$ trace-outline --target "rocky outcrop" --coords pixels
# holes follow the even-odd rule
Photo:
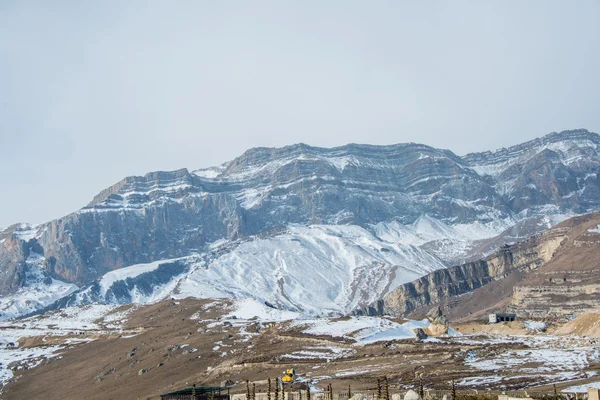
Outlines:
[[[598,207],[600,199],[599,180],[597,173],[596,155],[600,141],[598,135],[592,134],[585,130],[573,130],[559,133],[552,133],[543,137],[518,145],[492,152],[475,153],[467,155],[462,159],[480,173],[489,176],[495,183],[495,187],[502,193],[506,193],[510,209],[515,211],[530,210],[543,205],[555,205],[562,209],[573,209],[580,213]]]
[[[448,320],[444,314],[440,306],[438,306],[433,308],[428,312],[426,316],[427,318],[432,324],[445,325],[447,326],[449,321]]]
[[[424,329],[427,335],[437,337],[448,333],[449,329],[449,322],[447,318],[444,314],[440,306],[438,306],[431,309],[427,314],[427,319],[432,323]]]
[[[559,285],[535,286],[518,286],[514,288],[514,293],[510,304],[507,310],[517,313],[522,317],[539,318],[562,318],[581,314],[587,311],[600,308],[600,280],[598,284],[561,286]]]
[[[428,338],[428,336],[424,329],[422,328],[414,328],[413,331],[417,340],[424,340]]]
[[[600,254],[600,234],[597,227],[600,222],[600,218],[586,216],[577,218],[577,222],[570,231],[565,245],[561,247],[560,252],[541,268],[530,273],[514,288],[513,293],[508,309],[524,317],[541,318],[562,318],[576,316],[588,311],[600,308],[600,265],[598,261]]]
[[[358,312],[373,315],[387,314],[404,317],[416,309],[440,303],[446,299],[472,292],[494,281],[503,279],[510,273],[516,270],[526,271],[537,268],[552,258],[554,253],[566,236],[566,228],[557,228],[514,245],[506,245],[491,255],[475,262],[468,263],[433,272],[415,281],[401,285],[375,304]]]
[[[537,235],[515,245],[504,246],[498,251],[482,260],[433,272],[417,280],[401,286],[368,308],[359,312],[374,314],[389,314],[414,317],[424,315],[428,307],[435,306],[427,315],[431,322],[441,315],[441,305],[449,312],[453,320],[484,319],[488,312],[505,311],[516,313],[519,319],[525,318],[560,319],[569,318],[600,308],[600,266],[597,261],[600,257],[600,214],[592,213],[569,219],[543,234]]]
[[[449,328],[447,324],[443,324],[433,323],[425,328],[424,329],[425,332],[428,336],[437,337],[447,334],[449,330]]]

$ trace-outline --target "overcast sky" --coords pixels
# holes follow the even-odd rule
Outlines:
[[[39,223],[67,214],[87,204],[95,194],[124,177],[159,170],[208,167],[231,159],[251,147],[280,146],[300,142],[321,146],[335,146],[351,142],[381,144],[417,142],[450,149],[459,154],[507,146],[563,129],[584,128],[600,133],[600,1],[371,1],[120,1],[54,1],[0,0],[0,226],[23,221]]]

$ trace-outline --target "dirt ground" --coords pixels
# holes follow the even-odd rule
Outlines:
[[[466,322],[453,324],[453,327],[458,331],[464,334],[481,334],[504,335],[526,335],[533,334],[524,325],[522,321],[515,321],[513,322],[509,322],[492,324],[477,322]]]
[[[106,335],[86,344],[73,345],[58,357],[46,360],[38,367],[18,372],[15,380],[3,389],[2,399],[38,398],[42,387],[45,399],[158,399],[161,394],[193,385],[218,385],[227,380],[236,382],[231,393],[245,393],[245,380],[256,383],[257,392],[266,391],[267,379],[279,377],[286,368],[295,368],[301,378],[316,382],[319,388],[331,383],[336,391],[345,391],[350,384],[353,390],[371,393],[375,390],[377,379],[387,376],[392,392],[416,386],[420,375],[426,388],[447,390],[450,382],[475,375],[489,375],[494,372],[474,371],[464,360],[475,352],[480,357],[505,351],[521,351],[527,347],[522,343],[490,342],[485,339],[455,340],[451,338],[427,343],[411,340],[396,341],[357,346],[348,339],[304,334],[287,322],[262,324],[257,321],[236,322],[222,319],[227,307],[227,301],[216,305],[213,301],[187,299],[179,302],[167,301],[137,309],[127,320],[127,329],[144,327],[138,335]],[[475,328],[476,333],[527,334],[521,323],[495,325],[465,324],[456,326],[460,332],[472,334]],[[24,346],[40,346],[42,342],[33,338],[23,342]],[[509,389],[532,381],[514,379]]]

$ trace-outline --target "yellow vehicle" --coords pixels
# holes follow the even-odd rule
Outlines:
[[[295,376],[295,371],[292,367],[291,369],[287,369],[284,371],[284,375],[281,379],[281,382],[284,383],[290,383],[294,382]]]

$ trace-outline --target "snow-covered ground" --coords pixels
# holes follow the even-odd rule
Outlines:
[[[600,381],[595,381],[597,382],[592,382],[580,385],[571,386],[567,388],[562,390],[562,392],[569,393],[587,393],[587,389],[590,388],[600,389]]]
[[[280,308],[316,315],[331,313],[343,314],[361,306],[365,306],[380,298],[401,284],[418,278],[434,270],[447,267],[440,259],[414,246],[382,241],[367,230],[357,226],[334,226],[317,225],[308,227],[296,226],[275,237],[244,242],[231,251],[206,264],[200,264],[182,279],[174,297],[208,297],[253,298],[268,302]]]
[[[336,346],[312,346],[304,348],[303,350],[295,351],[289,354],[285,354],[281,356],[282,359],[297,360],[307,360],[322,359],[328,362],[349,356],[355,353],[355,350],[351,348]]]
[[[529,386],[542,385],[551,382],[569,381],[587,378],[595,375],[596,371],[585,371],[589,366],[600,359],[600,353],[595,343],[591,339],[572,337],[540,336],[490,336],[489,338],[481,337],[464,337],[457,340],[468,345],[479,345],[489,343],[490,345],[507,344],[520,344],[527,347],[523,349],[500,349],[492,352],[473,350],[468,350],[465,359],[465,364],[473,369],[473,376],[464,378],[456,383],[462,386],[493,386],[498,389],[504,387],[512,382],[527,380],[531,382]]]
[[[541,332],[545,331],[547,327],[547,323],[542,321],[524,321],[524,324],[525,328],[531,331],[536,332]]]
[[[0,320],[10,319],[24,315],[45,307],[62,298],[76,291],[79,288],[73,284],[60,281],[46,276],[43,270],[44,257],[32,251],[25,262],[26,266],[25,286],[20,288],[16,293],[6,296],[0,298]]]
[[[572,337],[557,337],[548,335],[504,336],[462,336],[450,328],[449,335],[425,341],[430,345],[459,345],[458,359],[464,354],[464,365],[472,370],[472,374],[457,381],[460,386],[483,388],[487,387],[502,388],[517,384],[533,386],[550,382],[564,382],[593,377],[595,373],[588,368],[600,359],[600,352],[592,339]],[[271,323],[279,330],[317,336],[330,336],[346,340],[330,342],[308,341],[306,346],[279,356],[281,360],[322,360],[329,362],[353,356],[363,346],[375,343],[415,339],[415,328],[425,328],[430,324],[428,320],[398,322],[382,317],[311,317],[305,314],[273,308],[256,299],[242,299],[232,300],[214,299],[202,305],[190,319],[203,319],[209,329],[219,330],[224,325],[238,327],[241,340],[251,346],[252,339],[260,334],[256,327],[262,328]],[[36,366],[46,358],[59,357],[66,347],[93,340],[108,333],[129,337],[140,332],[123,330],[123,325],[134,307],[118,311],[116,305],[94,305],[72,307],[38,316],[0,323],[0,384],[12,379],[14,370]],[[380,365],[362,365],[336,372],[336,376],[349,376],[379,371]],[[224,357],[234,350],[230,346],[218,340],[214,345],[215,356]],[[19,339],[36,338],[49,344],[28,348],[19,347]],[[204,319],[205,313],[214,309],[222,310],[222,316],[211,321]],[[326,378],[312,373],[312,381]],[[196,349],[185,349],[192,353]],[[182,343],[181,348],[189,346]]]
[[[361,317],[349,317],[341,319],[335,319],[323,318],[306,320],[300,319],[295,320],[293,325],[302,329],[303,333],[311,335],[321,335],[346,338],[354,341],[359,345],[365,345],[377,342],[399,340],[412,339],[416,338],[415,329],[428,327],[431,323],[426,319],[419,321],[414,321],[410,320],[404,323],[398,323],[390,320],[384,317]],[[454,336],[458,334],[452,328],[449,332],[449,336]]]
[[[14,376],[13,372],[25,368],[37,367],[45,358],[60,357],[61,351],[70,346],[91,341],[103,334],[110,333],[131,334],[135,332],[124,331],[122,327],[128,315],[135,307],[122,311],[115,311],[118,306],[112,305],[89,305],[80,307],[71,307],[43,315],[26,318],[14,321],[6,321],[0,322],[0,384],[4,384]],[[36,337],[41,339],[42,343],[48,341],[49,345],[42,345],[24,348],[19,346],[19,340]],[[60,344],[56,344],[55,338],[60,338]]]
[[[600,233],[600,225],[598,225],[594,228],[588,229],[588,232],[593,233]]]
[[[13,369],[17,371],[21,369],[28,369],[33,368],[41,363],[45,359],[56,357],[60,357],[59,352],[65,346],[54,345],[32,348],[15,348],[9,347],[4,343],[0,343],[0,367],[0,384],[4,384],[14,376]],[[0,340],[4,340],[4,337],[0,336]],[[3,392],[0,388],[0,394]]]
[[[268,306],[254,299],[247,298],[245,299],[237,299],[233,301],[232,311],[225,315],[225,318],[232,318],[244,320],[252,320],[257,319],[263,322],[271,322],[275,321],[278,322],[296,319],[301,315],[295,312],[277,309]]]
[[[396,221],[379,223],[373,226],[376,235],[383,240],[396,243],[399,242],[408,245],[420,246],[428,242],[446,239],[450,239],[470,242],[495,237],[514,224],[514,221],[509,219],[495,219],[488,223],[475,222],[470,224],[461,224],[449,225],[437,219],[425,214],[419,218],[411,225],[404,225]]]
[[[176,259],[168,259],[145,264],[138,264],[112,271],[104,275],[99,282],[99,293],[100,297],[104,298],[109,290],[116,284],[129,279],[138,277],[143,274],[149,274],[156,271],[162,264],[170,263],[176,261],[182,260],[181,257]],[[163,284],[157,284],[150,293],[146,293],[134,287],[131,291],[131,299],[133,304],[149,304],[157,302],[169,297],[172,293],[178,282],[178,276],[173,276],[169,281]]]

